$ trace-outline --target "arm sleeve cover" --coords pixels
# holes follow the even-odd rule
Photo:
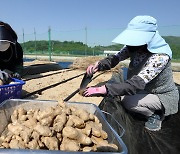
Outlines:
[[[146,84],[143,79],[138,76],[134,75],[136,76],[134,76],[130,79],[125,81],[126,82],[120,83],[106,83],[107,93],[107,95],[113,96],[117,96],[117,95],[121,96],[126,95],[132,95],[136,94],[139,90],[144,90]]]

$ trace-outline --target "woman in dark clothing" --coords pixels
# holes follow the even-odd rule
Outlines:
[[[21,78],[21,77],[23,70],[23,51],[21,46],[17,41],[18,38],[17,35],[10,25],[1,21],[0,22],[0,71],[1,69],[0,77],[3,82],[4,79],[5,81],[8,73],[8,76],[16,78]],[[5,74],[7,75],[4,75]]]

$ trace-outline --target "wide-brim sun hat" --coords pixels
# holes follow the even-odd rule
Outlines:
[[[158,30],[157,29],[157,21],[154,17],[145,15],[143,16],[137,16],[132,19],[129,23],[126,29],[115,38],[112,42],[115,43],[132,46],[139,46],[147,44],[147,48],[150,52],[155,53],[164,53],[168,55],[169,55],[170,58],[172,58],[172,52],[169,46],[165,41],[159,34]]]
[[[128,25],[126,29],[115,38],[112,42],[127,45],[134,46],[138,46],[146,44],[151,40],[155,33],[157,29],[157,23],[156,19],[150,16],[137,16],[131,20]]]

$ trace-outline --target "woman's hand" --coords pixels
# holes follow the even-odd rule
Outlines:
[[[90,64],[92,65],[89,65],[86,71],[89,76],[90,74],[90,76],[97,72],[98,70],[99,61],[97,61],[94,65]]]
[[[83,96],[88,97],[95,96],[99,96],[107,94],[107,90],[104,84],[103,86],[99,87],[92,87],[86,88],[84,92],[83,91]]]
[[[9,74],[4,71],[1,71],[0,69],[0,79],[3,83],[4,84],[9,84],[10,78]]]

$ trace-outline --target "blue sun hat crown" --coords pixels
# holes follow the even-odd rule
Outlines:
[[[157,25],[157,21],[154,17],[145,15],[143,16],[137,16],[132,19],[127,26],[127,28],[115,38],[112,42],[131,46],[138,46],[146,44],[149,51],[153,53],[163,53],[168,54],[172,59],[172,52],[169,46],[161,36],[160,36],[158,31],[157,30],[158,26]]]
[[[157,20],[154,18],[150,16],[145,16],[147,17],[143,16],[144,17],[140,16],[136,16],[136,17],[132,19],[129,23],[127,27],[127,29],[132,30],[151,32],[155,32],[157,29]]]

